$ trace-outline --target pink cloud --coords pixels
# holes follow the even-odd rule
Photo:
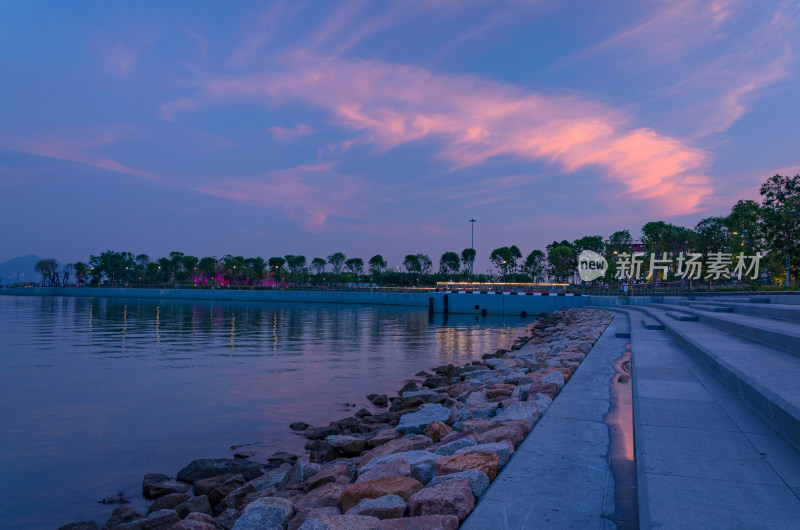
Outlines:
[[[268,128],[267,130],[275,139],[282,140],[291,140],[306,136],[313,134],[314,130],[309,124],[301,123],[293,128],[286,128],[279,126]]]
[[[331,162],[312,165],[303,165],[283,170],[272,171],[249,177],[230,177],[223,180],[215,180],[193,187],[194,191],[246,204],[279,208],[285,211],[290,219],[298,221],[309,231],[320,231],[325,229],[327,221],[333,216],[342,218],[359,219],[366,207],[366,202],[356,197],[367,190],[368,186],[358,178],[336,172]]]
[[[322,60],[295,53],[285,71],[236,76],[210,77],[201,80],[202,94],[198,102],[209,103],[236,100],[249,100],[269,105],[299,100],[328,110],[340,126],[360,133],[363,141],[384,150],[424,139],[433,139],[440,144],[439,157],[455,168],[480,165],[495,157],[509,156],[519,159],[552,164],[569,173],[587,169],[598,169],[608,179],[619,183],[630,197],[652,200],[662,214],[674,215],[696,211],[704,197],[714,190],[705,172],[711,158],[707,153],[651,129],[630,127],[631,118],[622,112],[577,94],[562,96],[527,93],[517,88],[472,77],[436,74],[422,68],[370,61]]]

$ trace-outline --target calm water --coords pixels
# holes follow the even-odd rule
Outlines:
[[[522,330],[523,320],[454,315],[429,317],[427,311],[384,307],[296,304],[274,304],[0,296],[0,528],[54,528],[77,519],[104,522],[113,508],[96,502],[120,492],[137,508],[146,506],[140,495],[142,475],[150,471],[173,475],[193,458],[232,456],[231,444],[251,444],[241,450],[262,459],[276,450],[301,451],[305,439],[291,433],[287,425],[295,420],[322,425],[357,411],[344,403],[367,406],[366,394],[395,392],[404,380],[419,371],[447,363],[464,363],[510,343]]]

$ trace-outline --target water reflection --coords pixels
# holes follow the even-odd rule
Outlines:
[[[344,402],[367,406],[365,394],[395,392],[405,378],[443,363],[464,363],[512,342],[524,321],[517,318],[495,319],[453,315],[448,318],[413,309],[359,306],[162,301],[52,297],[1,297],[0,302],[0,339],[3,368],[0,372],[0,421],[4,427],[0,440],[0,499],[0,528],[53,528],[70,521],[92,519],[103,523],[112,509],[95,501],[119,492],[137,499],[145,472],[173,473],[193,458],[231,456],[230,445],[246,443],[257,458],[278,450],[301,451],[304,440],[291,434],[287,425],[298,420],[321,424],[353,413]]]

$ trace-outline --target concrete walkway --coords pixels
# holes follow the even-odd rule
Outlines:
[[[617,315],[545,414],[492,484],[461,528],[468,529],[579,528],[616,528],[611,520],[616,514],[615,498],[618,494],[609,455],[610,431],[604,420],[611,407],[610,384],[616,373],[613,363],[624,354],[628,339],[615,337],[618,326],[628,329],[625,315]],[[630,490],[626,495],[635,496],[635,491]]]

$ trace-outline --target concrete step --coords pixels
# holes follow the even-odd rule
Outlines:
[[[705,325],[674,320],[666,316],[666,311],[646,306],[641,314],[631,310],[634,423],[633,439],[637,472],[637,486],[641,528],[796,528],[800,515],[800,498],[796,484],[800,483],[800,453],[766,425],[736,396],[717,379],[714,363],[681,342],[679,336],[668,330],[673,327],[684,335],[691,333],[693,340],[713,347],[719,338],[729,336]],[[772,369],[781,367],[769,360],[764,371],[760,373],[756,354],[752,366],[744,370],[745,375],[751,374],[768,388],[791,388],[791,376],[773,376]],[[647,331],[637,323],[651,316],[662,319],[668,331]],[[724,361],[730,350],[728,343],[719,343],[716,353]],[[772,351],[772,356],[793,360],[785,353]],[[748,347],[768,348],[751,342]]]
[[[766,304],[770,303],[770,298],[768,297],[751,297],[749,300],[750,303]]]
[[[722,313],[724,312],[728,313],[733,312],[732,308],[727,306],[706,304],[691,303],[687,305],[692,308],[710,312],[718,312]]]
[[[741,400],[757,412],[767,423],[796,448],[800,448],[800,361],[796,355],[734,334],[707,323],[707,317],[699,316],[699,323],[677,321],[668,317],[664,308],[656,304],[642,308],[646,318],[653,318],[664,324],[666,330],[674,336],[678,343],[687,349],[698,359]],[[751,325],[753,329],[757,328],[758,322]]]
[[[676,311],[666,311],[666,315],[676,320],[683,321],[691,321],[695,322],[698,321],[698,317],[694,315]]]
[[[741,302],[721,302],[715,302],[715,305],[730,307],[734,313],[764,318],[800,323],[800,306],[788,304]]]
[[[720,330],[749,340],[753,340],[800,357],[800,323],[777,320],[733,313],[729,314],[699,310],[695,308],[683,306],[680,311],[697,316],[699,322],[716,328]],[[674,306],[666,304],[651,304],[650,306],[666,311],[675,310]]]
[[[655,319],[650,318],[646,318],[642,320],[643,327],[648,330],[664,330],[664,325]]]

